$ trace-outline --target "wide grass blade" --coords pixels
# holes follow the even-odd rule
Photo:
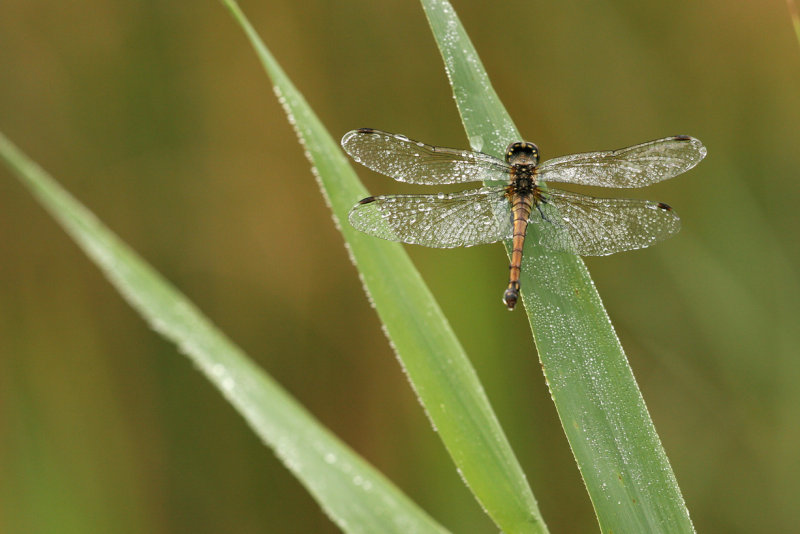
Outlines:
[[[616,334],[583,262],[577,256],[551,253],[526,243],[522,277],[522,295],[550,391],[596,512],[602,532],[694,532],[687,508]],[[450,4],[444,0],[421,0],[442,55],[464,125],[473,148],[501,157],[508,142],[522,139],[495,92],[473,46]]]
[[[542,532],[546,530],[532,493],[503,433],[472,367],[439,307],[401,246],[363,235],[353,229],[347,221],[347,213],[354,203],[367,195],[341,150],[288,79],[233,1],[223,0],[249,37],[306,149],[323,193],[327,199],[361,276],[394,348],[419,398],[466,482],[487,512],[502,530],[509,532]]]
[[[412,502],[388,480],[327,430],[287,393],[210,323],[188,299],[176,290],[39,167],[18,150],[4,135],[0,133],[0,157],[101,270],[123,296],[155,330],[178,345],[246,420],[259,436],[306,487],[336,524],[346,532],[360,533],[389,532],[404,534],[411,532],[446,532],[443,528]]]

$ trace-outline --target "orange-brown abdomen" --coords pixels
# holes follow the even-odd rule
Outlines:
[[[532,210],[533,194],[520,194],[516,193],[511,196],[512,208],[513,226],[512,249],[509,271],[509,282],[508,287],[504,293],[503,300],[509,310],[513,310],[519,297],[521,265],[523,254],[523,249],[527,228],[529,218]]]

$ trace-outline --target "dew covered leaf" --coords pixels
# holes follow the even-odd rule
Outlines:
[[[584,480],[603,532],[660,532],[681,533],[694,531],[682,496],[617,336],[583,261],[573,254],[550,252],[533,240],[526,240],[521,281],[521,292],[540,359],[559,416]],[[446,0],[421,0],[440,50],[466,132],[472,146],[499,157],[507,143],[523,139],[495,92],[473,46],[452,7]],[[537,355],[531,350],[528,356],[533,358]],[[531,46],[545,46],[534,41]]]

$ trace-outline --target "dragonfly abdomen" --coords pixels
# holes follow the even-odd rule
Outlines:
[[[531,214],[534,197],[533,192],[524,194],[514,193],[511,198],[513,227],[511,259],[509,269],[509,283],[503,297],[503,301],[509,310],[513,310],[519,297],[521,265],[522,260],[524,243],[527,230],[528,221]]]

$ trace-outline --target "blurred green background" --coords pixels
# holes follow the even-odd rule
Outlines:
[[[453,3],[512,117],[527,138],[539,144],[545,158],[567,153],[616,148],[676,133],[697,136],[708,146],[708,158],[687,175],[629,195],[669,202],[684,219],[678,237],[646,251],[586,260],[631,362],[696,526],[702,532],[789,532],[798,529],[800,489],[800,287],[798,283],[800,54],[785,2],[477,2]],[[496,532],[464,486],[408,386],[369,306],[301,150],[254,54],[225,9],[215,2],[17,0],[0,4],[0,128],[204,310],[214,322],[324,422],[446,526],[458,532]],[[0,168],[0,533],[171,532],[337,532],[316,504],[189,362],[145,325],[5,168]],[[293,1],[241,2],[262,37],[336,138],[354,127],[375,127],[441,145],[468,147],[425,16],[416,1]],[[543,381],[523,309],[509,314],[499,302],[507,277],[507,258],[500,245],[448,251],[408,248],[475,364],[553,532],[596,532],[595,517]],[[416,190],[359,168],[366,185],[375,193]]]

